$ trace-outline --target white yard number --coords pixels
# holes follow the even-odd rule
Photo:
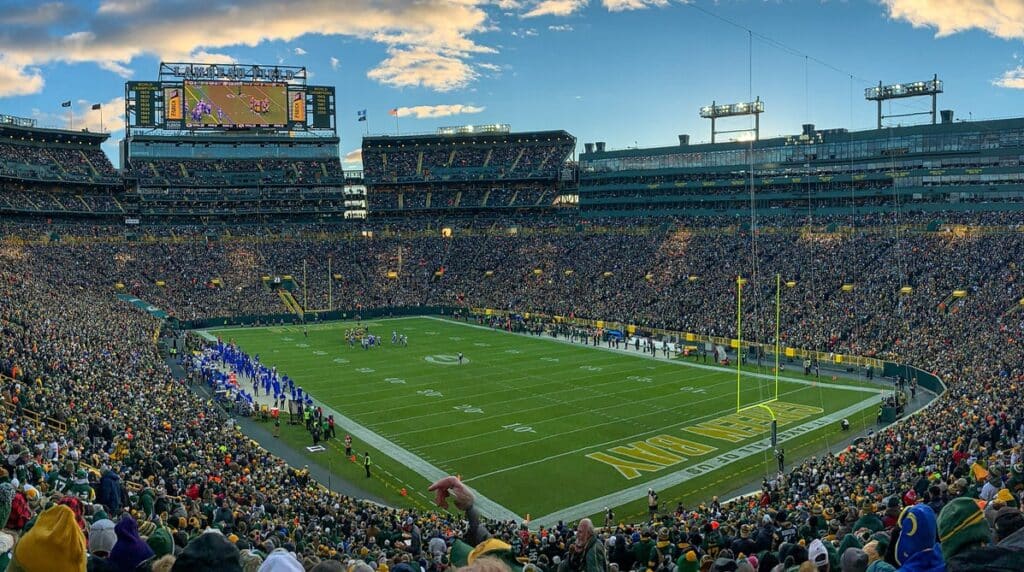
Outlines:
[[[519,422],[508,425],[503,425],[502,427],[509,430],[520,433],[537,433],[532,427],[523,425]]]
[[[603,369],[602,367],[590,365],[583,365],[585,366],[580,366],[580,369],[587,371],[596,372],[602,371]]]
[[[548,362],[552,362],[554,363],[559,362],[559,358],[547,357],[541,357],[540,360],[543,361]]]
[[[375,369],[367,367],[363,367],[361,368],[357,368],[356,371],[362,373],[371,373],[375,372]]]
[[[481,408],[472,406],[472,405],[465,404],[463,405],[455,406],[452,408],[466,413],[482,414],[485,412]]]
[[[431,397],[442,397],[442,393],[438,391],[430,389],[423,390],[417,391],[417,394],[424,396]]]
[[[680,391],[697,394],[705,394],[706,390],[702,388],[684,387],[680,387]]]
[[[643,376],[632,375],[625,378],[629,381],[639,382],[644,383],[650,383],[654,380],[651,377]]]
[[[406,382],[405,380],[401,378],[389,377],[390,378],[385,378],[385,382],[392,384],[405,384]]]

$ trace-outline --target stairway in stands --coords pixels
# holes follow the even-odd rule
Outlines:
[[[305,316],[301,306],[290,292],[282,288],[283,289],[278,289],[278,294],[288,311],[302,318]]]

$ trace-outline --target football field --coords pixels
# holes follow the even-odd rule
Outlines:
[[[779,380],[777,398],[765,407],[741,408],[775,398],[775,380],[768,368],[744,370],[737,385],[737,369],[692,362],[690,358],[668,359],[542,337],[521,335],[443,319],[425,317],[372,320],[362,324],[384,339],[382,346],[368,350],[345,343],[345,330],[354,326],[351,322],[310,325],[307,338],[299,326],[214,330],[209,333],[234,341],[245,351],[290,377],[339,420],[339,433],[326,452],[304,453],[339,475],[403,505],[420,506],[427,504],[426,485],[440,475],[457,474],[482,496],[478,504],[490,517],[530,518],[541,524],[596,514],[606,507],[619,507],[623,517],[642,512],[647,487],[655,487],[665,504],[699,500],[756,482],[778,469],[768,441],[771,415],[777,417],[779,439],[789,459],[821,450],[837,440],[839,419],[849,418],[857,430],[874,420],[880,389],[855,382],[815,383],[790,366]],[[344,433],[352,434],[356,452],[371,451],[376,478],[362,481],[362,467],[338,455]],[[302,426],[293,426],[282,436],[301,451],[311,443]],[[392,331],[408,336],[408,347],[390,344]],[[407,497],[395,493],[405,487]]]

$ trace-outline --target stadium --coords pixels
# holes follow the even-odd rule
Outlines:
[[[612,149],[603,141],[579,141],[570,123],[523,131],[495,122],[359,137],[360,169],[343,166],[339,91],[301,66],[161,62],[155,75],[123,81],[124,134],[42,126],[35,118],[0,114],[0,447],[0,570],[317,570],[424,572],[465,569],[493,572],[1024,570],[1024,458],[1024,354],[1024,117],[964,120],[937,106],[941,79],[868,87],[860,105],[878,106],[876,127],[794,125],[783,135],[762,136],[762,99],[699,109],[711,126],[710,143],[682,134],[669,145]],[[931,99],[927,119],[896,124],[882,102]],[[749,126],[735,131],[719,130],[721,120]]]

